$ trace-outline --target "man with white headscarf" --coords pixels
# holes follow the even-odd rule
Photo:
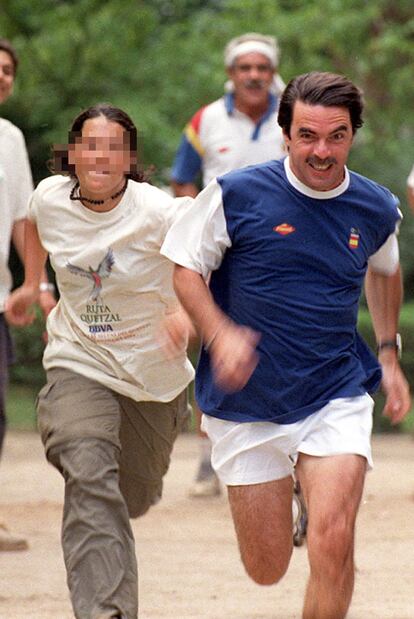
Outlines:
[[[175,196],[195,196],[200,192],[196,180],[201,171],[202,183],[205,187],[213,178],[235,169],[279,158],[286,154],[282,132],[277,122],[278,102],[285,85],[278,73],[280,51],[275,37],[256,33],[247,33],[230,40],[224,50],[224,62],[228,77],[225,87],[226,92],[224,96],[197,111],[186,126],[172,169],[171,183]],[[211,442],[200,429],[201,413],[196,409],[197,424],[200,438],[200,459],[196,477],[190,491],[191,497],[210,497],[220,493],[219,481],[211,465]],[[307,517],[302,496],[297,486],[293,504],[294,526],[294,544],[301,545],[305,536]]]
[[[285,85],[277,73],[280,53],[275,37],[254,33],[248,33],[230,40],[225,49],[224,61],[228,78],[225,95],[197,111],[186,126],[174,162],[171,175],[171,184],[176,196],[188,195],[195,197],[200,190],[196,183],[198,175],[202,172],[202,186],[206,185],[216,176],[244,166],[263,162],[272,159],[278,159],[285,154],[282,133],[277,123],[278,99]]]

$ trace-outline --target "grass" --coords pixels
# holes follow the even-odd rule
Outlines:
[[[411,408],[411,412],[407,415],[405,419],[401,425],[403,431],[412,434],[414,438],[414,408]]]
[[[8,427],[15,430],[36,430],[36,422],[35,401],[38,390],[32,387],[21,385],[11,384],[8,389],[6,403],[6,408]]]

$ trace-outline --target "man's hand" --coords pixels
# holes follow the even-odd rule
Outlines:
[[[383,412],[384,415],[389,418],[392,424],[396,424],[401,422],[410,410],[411,406],[411,398],[408,383],[397,360],[395,352],[390,350],[388,351],[384,350],[379,357],[381,363],[383,375],[382,382],[382,389],[386,397],[386,400]]]
[[[212,368],[216,382],[225,391],[232,392],[241,390],[247,383],[256,368],[259,358],[256,347],[260,339],[260,334],[247,327],[237,325],[226,319],[218,328],[209,347]]]

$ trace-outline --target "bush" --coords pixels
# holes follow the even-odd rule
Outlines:
[[[45,346],[45,327],[44,320],[38,315],[33,324],[24,328],[13,328],[11,329],[15,350],[16,362],[10,367],[10,379],[12,383],[30,386],[36,389],[40,388],[45,382],[45,373],[43,369],[42,362],[43,351]]]

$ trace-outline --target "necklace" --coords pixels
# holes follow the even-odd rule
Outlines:
[[[85,197],[81,195],[79,188],[79,182],[76,182],[70,193],[70,200],[77,200],[91,204],[96,205],[101,205],[110,200],[113,200],[124,194],[126,190],[128,182],[128,178],[126,178],[123,187],[119,191],[107,198],[103,199],[90,199]],[[78,195],[74,195],[77,190],[79,190]]]

